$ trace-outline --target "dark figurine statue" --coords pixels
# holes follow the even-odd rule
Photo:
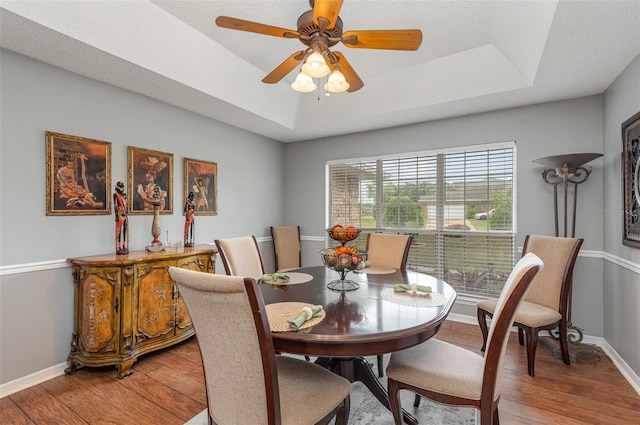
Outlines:
[[[115,188],[115,192],[113,195],[113,200],[115,211],[115,236],[116,254],[128,254],[128,227],[127,204],[127,196],[124,190],[124,184],[122,181],[118,181]]]
[[[194,193],[189,191],[188,197],[185,203],[184,210],[185,217],[184,232],[184,247],[194,247],[195,216],[194,211],[195,213]]]

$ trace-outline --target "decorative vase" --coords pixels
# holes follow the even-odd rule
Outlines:
[[[159,219],[159,215],[161,204],[159,196],[155,196],[152,204],[153,206],[153,219],[152,224],[151,231],[153,238],[152,242],[147,245],[146,250],[148,252],[157,252],[164,251],[164,247],[161,241],[158,239],[161,232],[161,229]],[[154,193],[159,194],[159,190],[154,190]],[[159,188],[158,186],[155,186],[154,189]]]

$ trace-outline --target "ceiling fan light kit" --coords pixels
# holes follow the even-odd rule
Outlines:
[[[292,89],[296,91],[305,93],[314,91],[317,87],[312,78],[308,75],[301,71],[297,76],[295,80],[291,85]]]
[[[348,90],[350,86],[348,82],[346,82],[344,75],[337,69],[335,69],[329,78],[327,83],[323,86],[326,92],[333,93],[343,92]]]
[[[339,42],[349,48],[400,50],[418,50],[422,41],[422,34],[420,30],[359,30],[343,33],[343,23],[339,15],[343,0],[309,0],[312,10],[303,13],[298,19],[297,31],[220,15],[216,20],[216,24],[220,27],[285,38],[296,38],[307,46],[306,50],[294,53],[266,76],[262,81],[269,84],[277,83],[294,69],[302,62],[302,68],[291,87],[298,92],[310,92],[318,88],[312,78],[323,78],[331,73],[324,87],[328,93],[341,92],[355,92],[365,85],[341,52],[328,50]]]
[[[330,67],[327,64],[322,54],[319,50],[312,52],[307,58],[302,68],[303,72],[313,78],[321,78],[327,76],[331,71]]]

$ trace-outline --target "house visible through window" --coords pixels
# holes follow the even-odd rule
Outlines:
[[[357,242],[362,250],[365,246],[367,234],[372,232],[414,234],[407,267],[442,278],[461,293],[491,296],[498,296],[513,266],[515,258],[515,215],[514,180],[515,142],[454,150],[425,152],[386,157],[328,162],[329,199],[328,224],[355,225],[363,230]]]

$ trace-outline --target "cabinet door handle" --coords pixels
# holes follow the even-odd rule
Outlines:
[[[118,313],[119,303],[119,298],[116,296],[115,298],[114,309],[116,313]]]

